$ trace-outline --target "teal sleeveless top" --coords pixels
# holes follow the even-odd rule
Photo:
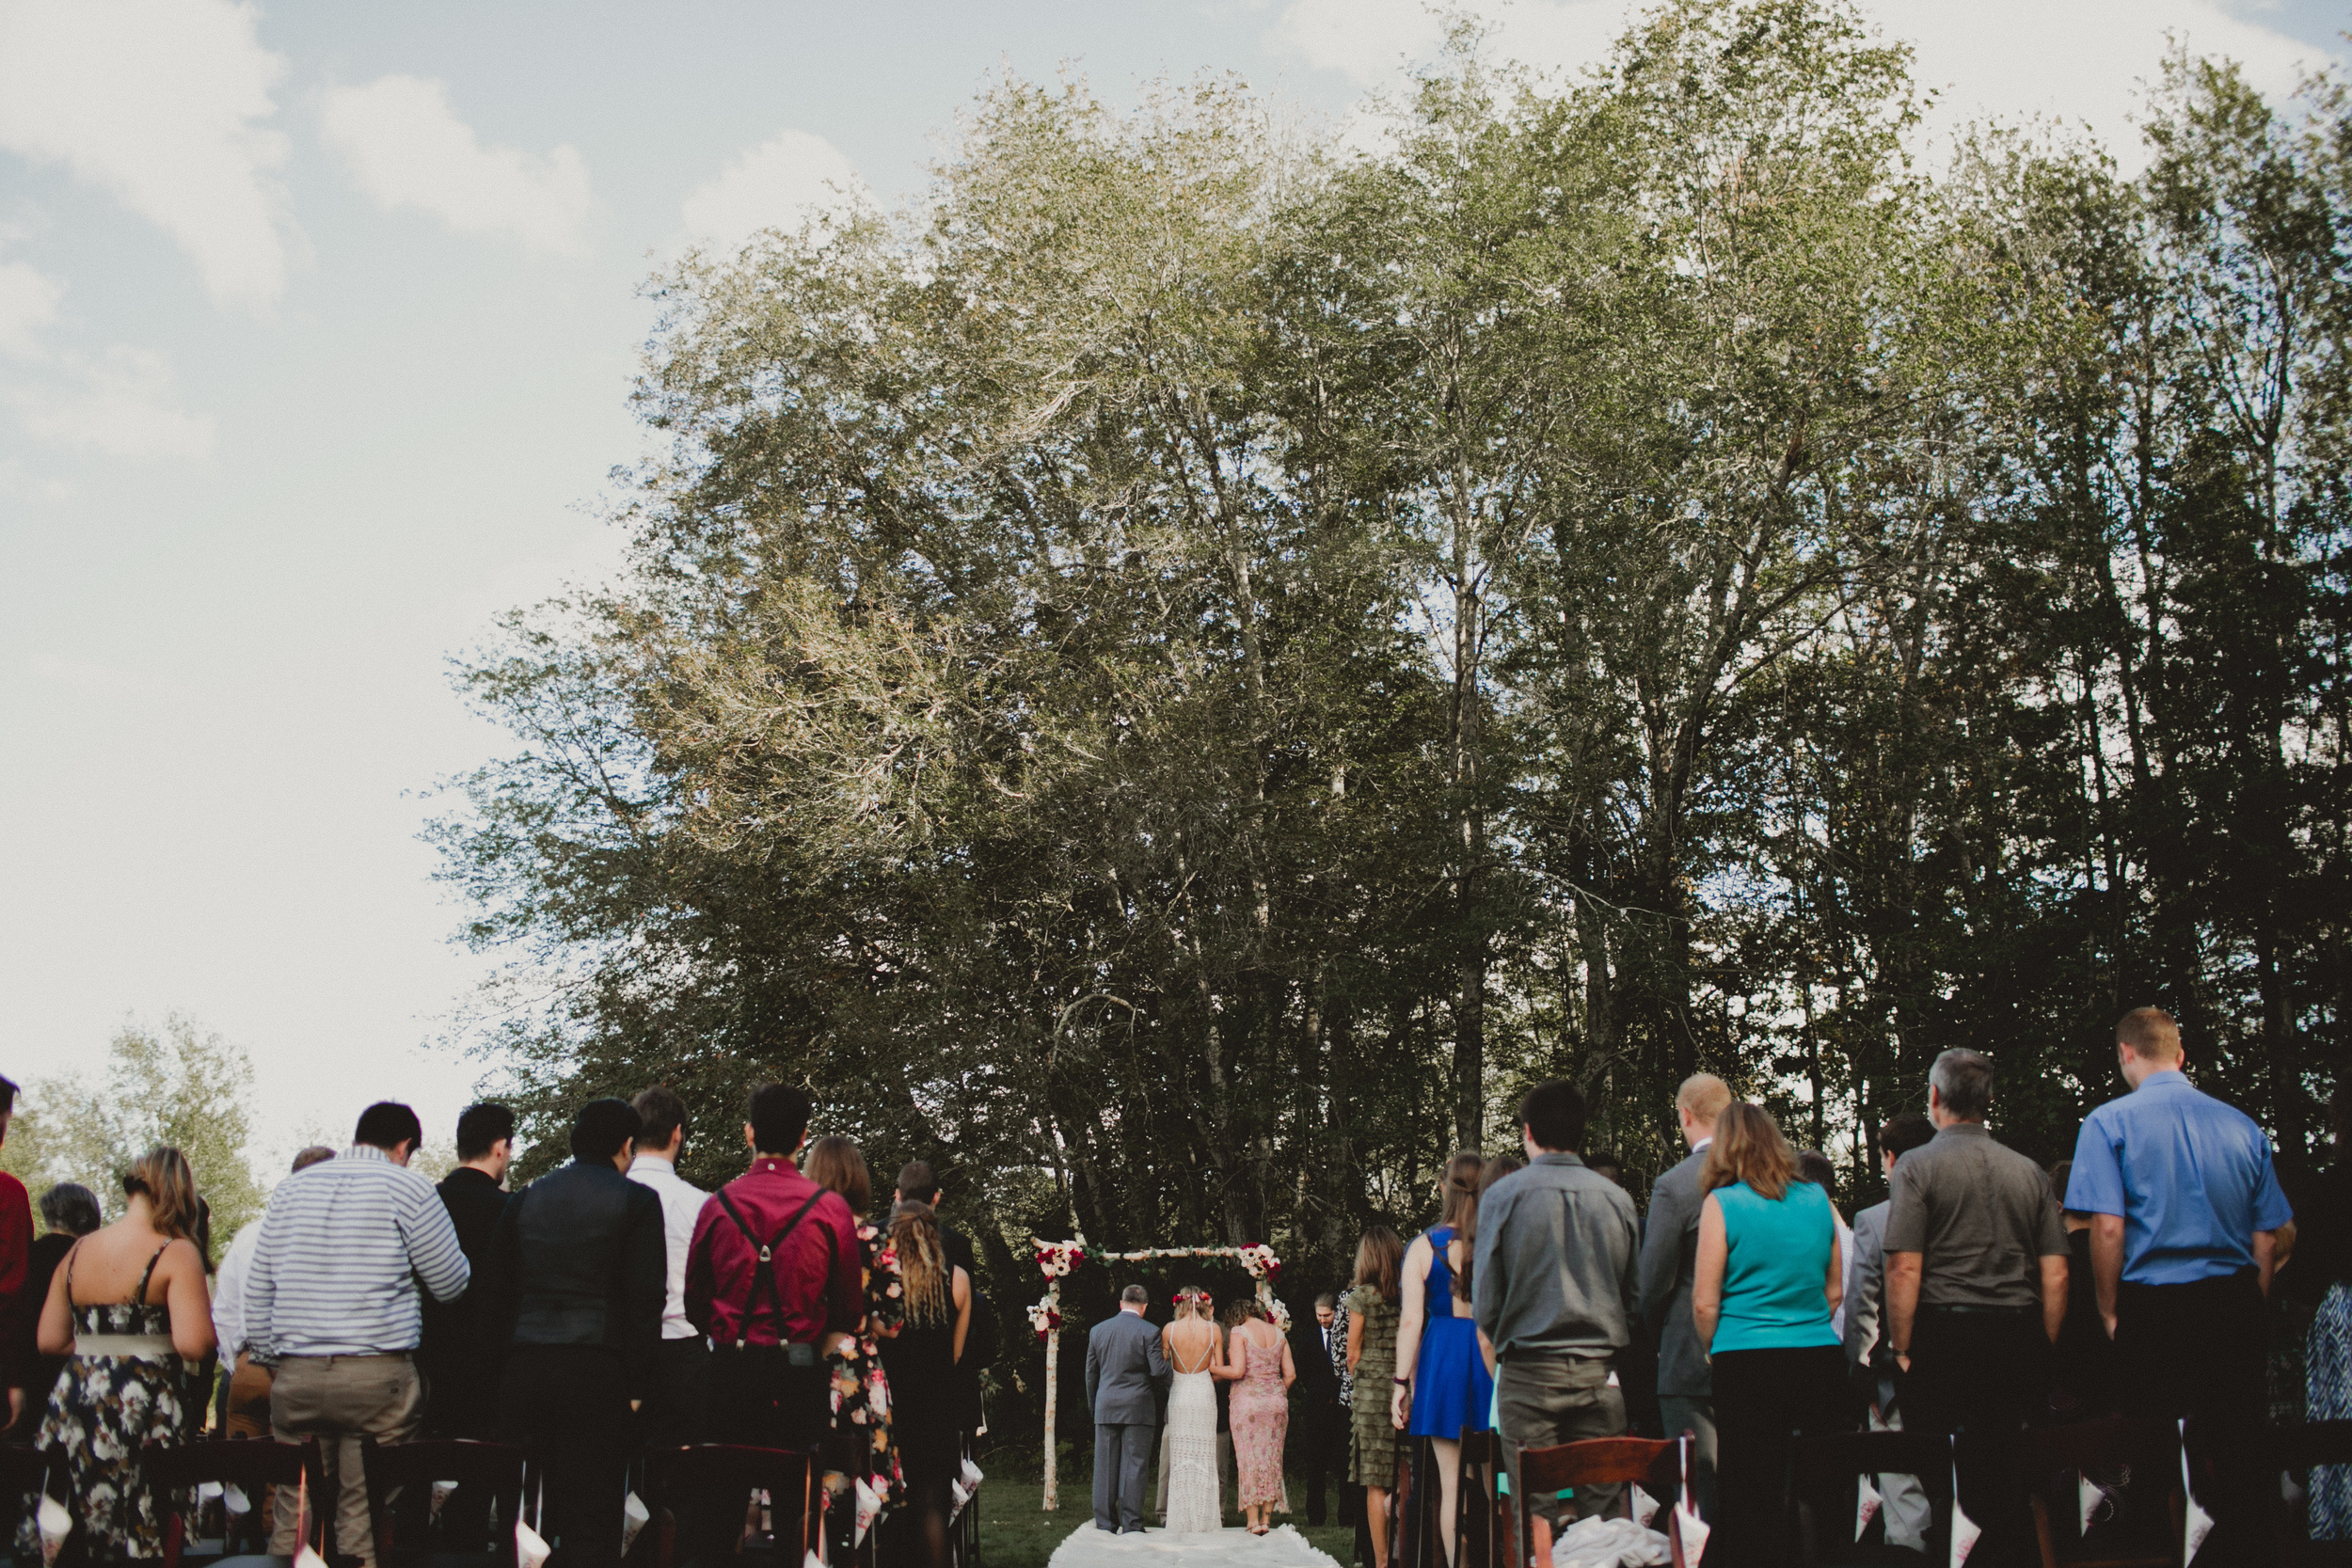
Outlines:
[[[1767,1200],[1743,1181],[1714,1189],[1725,1224],[1727,1249],[1720,1316],[1710,1353],[1837,1346],[1824,1285],[1836,1233],[1829,1200],[1820,1186],[1793,1180],[1781,1201]]]

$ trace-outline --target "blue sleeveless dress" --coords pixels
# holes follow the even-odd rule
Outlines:
[[[1413,1377],[1413,1396],[1407,1429],[1409,1435],[1458,1439],[1464,1430],[1489,1431],[1494,1397],[1492,1381],[1480,1352],[1476,1326],[1469,1312],[1469,1304],[1454,1298],[1454,1274],[1446,1254],[1454,1233],[1450,1226],[1428,1232],[1433,1258],[1424,1287],[1424,1323]],[[1458,1308],[1460,1316],[1440,1316],[1440,1312]]]

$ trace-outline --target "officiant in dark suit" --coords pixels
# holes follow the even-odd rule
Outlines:
[[[1292,1467],[1307,1479],[1307,1516],[1311,1527],[1326,1523],[1326,1479],[1336,1464],[1344,1465],[1348,1433],[1345,1410],[1340,1402],[1341,1379],[1345,1368],[1345,1329],[1338,1323],[1335,1295],[1327,1293],[1316,1297],[1312,1318],[1297,1321],[1290,1332],[1291,1351],[1297,1376],[1291,1389],[1292,1408],[1289,1429],[1293,1449]]]
[[[1162,1349],[1159,1330],[1143,1317],[1149,1294],[1141,1285],[1128,1285],[1121,1292],[1120,1311],[1094,1326],[1089,1335],[1086,1374],[1087,1392],[1095,1423],[1093,1501],[1095,1526],[1104,1531],[1141,1533],[1146,1476],[1152,1458],[1154,1434],[1159,1418],[1154,1391],[1169,1383],[1170,1370]]]

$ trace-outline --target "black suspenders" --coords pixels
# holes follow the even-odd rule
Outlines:
[[[760,1284],[765,1283],[769,1299],[768,1314],[774,1323],[780,1348],[787,1343],[782,1317],[780,1289],[776,1277],[776,1255],[785,1241],[828,1191],[820,1187],[797,1210],[771,1240],[763,1243],[745,1220],[723,1186],[715,1195],[728,1216],[755,1250],[759,1266],[742,1321],[739,1324],[737,1347],[744,1346],[746,1331],[757,1307],[757,1294]],[[825,1230],[829,1259],[837,1245],[830,1228]]]

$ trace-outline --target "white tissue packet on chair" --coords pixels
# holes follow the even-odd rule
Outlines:
[[[2183,1442],[2181,1461],[2183,1489],[2186,1504],[2184,1521],[2183,1562],[2193,1562],[2200,1548],[2214,1528],[2215,1522],[2195,1495],[2185,1443],[2185,1419],[2179,1422]]]
[[[805,1552],[803,1568],[826,1568],[825,1564],[813,1548]]]
[[[2086,1478],[2078,1475],[2078,1487],[2079,1534],[2088,1532],[2105,1495],[2101,1488]]]
[[[55,1498],[43,1495],[36,1512],[37,1525],[44,1568],[56,1562],[72,1528],[72,1515],[64,1506]]]
[[[870,1528],[881,1511],[882,1498],[865,1477],[858,1477],[854,1484],[855,1504],[854,1528],[854,1544],[862,1545]]]
[[[324,1559],[313,1549],[306,1544],[300,1549],[293,1560],[293,1568],[327,1568]]]
[[[649,1510],[633,1490],[626,1496],[624,1507],[622,1550],[626,1554],[650,1518]]]
[[[228,1484],[222,1488],[222,1497],[225,1509],[231,1515],[242,1515],[253,1512],[250,1498],[239,1485]]]
[[[959,1479],[951,1482],[950,1493],[951,1498],[950,1524],[959,1518],[963,1509],[968,1503],[972,1495],[971,1489]]]
[[[1671,1561],[1670,1544],[1666,1537],[1629,1519],[1595,1517],[1581,1519],[1562,1532],[1553,1544],[1552,1568],[1654,1568]]]
[[[1634,1520],[1645,1528],[1650,1527],[1661,1506],[1659,1502],[1638,1484],[1633,1484],[1630,1489],[1631,1514]]]
[[[973,1460],[967,1458],[963,1461],[961,1472],[961,1478],[967,1488],[976,1491],[985,1477]]]
[[[1687,1493],[1677,1503],[1674,1515],[1677,1530],[1683,1547],[1685,1561],[1695,1568],[1704,1555],[1710,1528],[1696,1512]]]
[[[527,1523],[518,1518],[515,1526],[517,1564],[519,1568],[542,1568],[552,1550],[542,1536]]]
[[[196,1492],[197,1500],[200,1503],[221,1497],[223,1492],[221,1484],[215,1481],[203,1481],[199,1483]]]
[[[1875,1485],[1873,1477],[1866,1473],[1859,1477],[1858,1497],[1854,1538],[1857,1542],[1861,1540],[1872,1519],[1877,1516],[1883,1503],[1883,1497]]]

